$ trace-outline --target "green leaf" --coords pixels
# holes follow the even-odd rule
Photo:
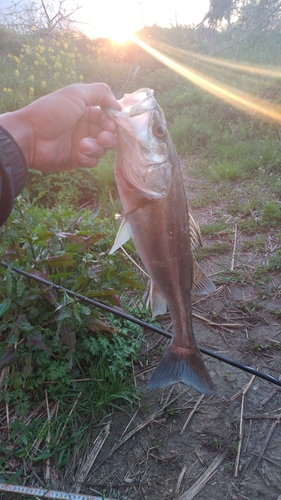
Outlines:
[[[12,305],[12,303],[11,299],[7,298],[8,299],[4,299],[0,304],[0,317],[2,316],[9,311]]]
[[[24,331],[25,332],[29,332],[33,330],[34,330],[34,326],[32,325],[28,322],[24,322],[20,325],[20,329]]]
[[[45,460],[53,455],[53,453],[46,450],[40,453],[34,458],[33,457],[33,461]]]
[[[98,234],[94,234],[84,239],[82,247],[83,251],[87,250],[91,245],[93,245],[101,239],[105,237],[106,237],[106,235],[102,233],[96,233]]]
[[[91,315],[91,309],[89,307],[82,305],[82,313],[88,316]]]
[[[27,341],[29,345],[41,349],[49,355],[53,354],[52,353],[52,352],[49,348],[45,343],[42,335],[40,331],[34,330],[31,335],[30,333],[27,338]]]
[[[32,355],[30,351],[28,351],[24,358],[25,362],[25,364],[23,367],[22,372],[24,380],[28,379],[27,378],[30,374],[32,370],[32,365],[31,363],[32,359]]]
[[[11,346],[7,346],[4,351],[4,352],[0,357],[0,369],[9,364],[13,361],[14,357],[14,348]]]
[[[23,292],[25,288],[25,287],[24,283],[20,280],[18,280],[17,283],[17,296],[20,297],[21,297]]]
[[[73,254],[69,253],[65,253],[63,254],[58,256],[54,256],[48,257],[49,258],[43,260],[42,264],[48,265],[53,269],[59,268],[63,267],[76,266],[76,262],[75,262]]]
[[[11,293],[12,289],[12,284],[11,269],[9,268],[7,269],[6,280],[6,287],[8,292]]]
[[[23,323],[26,323],[26,315],[24,314],[20,314],[16,321],[16,322],[11,329],[8,335],[7,341],[8,343],[13,345],[19,341],[20,332],[20,328]]]
[[[72,317],[72,313],[68,308],[64,307],[63,307],[60,312],[58,317],[58,321],[62,321],[64,320]]]

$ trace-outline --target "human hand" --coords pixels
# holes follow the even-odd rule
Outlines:
[[[18,143],[26,157],[28,167],[44,171],[70,170],[79,166],[94,167],[105,153],[107,149],[114,149],[117,143],[116,136],[116,124],[106,117],[99,106],[108,106],[121,111],[120,106],[107,85],[102,83],[94,84],[75,84],[65,87],[38,100],[23,109],[0,116],[0,124],[9,131]]]

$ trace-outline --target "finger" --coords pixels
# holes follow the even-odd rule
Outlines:
[[[103,130],[110,132],[114,134],[117,132],[117,126],[115,122],[109,118],[104,114],[103,113],[100,119],[100,125]]]
[[[86,137],[82,139],[81,140],[79,144],[79,152],[82,154],[89,156],[95,156],[100,157],[104,154],[103,149],[103,148],[99,143],[96,138],[92,137]]]
[[[105,115],[103,111],[99,107],[95,106],[91,106],[89,109],[89,113],[88,114],[86,111],[84,115],[86,119],[90,121],[90,125],[91,127],[90,131],[90,135],[96,136],[97,135],[96,130],[98,129],[94,128],[99,125],[100,129],[106,130],[109,132],[116,133],[117,131],[117,127],[116,123]]]
[[[91,168],[95,167],[98,163],[99,162],[99,158],[93,158],[85,156],[85,157],[82,156],[79,162],[79,165],[82,167]]]
[[[98,134],[97,139],[97,140],[101,147],[103,148],[113,150],[111,149],[116,149],[117,145],[117,139],[116,135],[115,135],[110,132],[106,131],[102,131]]]
[[[107,84],[103,83],[95,83],[93,84],[74,84],[74,86],[78,85],[80,91],[84,94],[83,96],[86,106],[102,106],[100,105],[111,107],[117,110],[121,111],[121,106],[116,99],[113,94],[110,88]]]

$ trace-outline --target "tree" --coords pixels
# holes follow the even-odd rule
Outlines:
[[[224,21],[226,21],[229,25],[231,21],[231,17],[237,6],[238,0],[210,0],[210,6],[209,10],[206,14],[200,25],[207,21],[210,27],[216,27]]]
[[[29,0],[24,3],[23,0],[20,0],[12,4],[12,6],[7,14],[0,14],[0,19],[2,26],[25,32],[37,31],[49,33],[58,30],[70,31],[76,22],[73,16],[81,7],[73,3],[73,8],[70,10],[65,7],[65,0]]]

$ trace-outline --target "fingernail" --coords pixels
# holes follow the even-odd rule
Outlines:
[[[82,152],[83,155],[91,157],[91,156],[95,156],[96,152],[94,151],[86,151]]]

